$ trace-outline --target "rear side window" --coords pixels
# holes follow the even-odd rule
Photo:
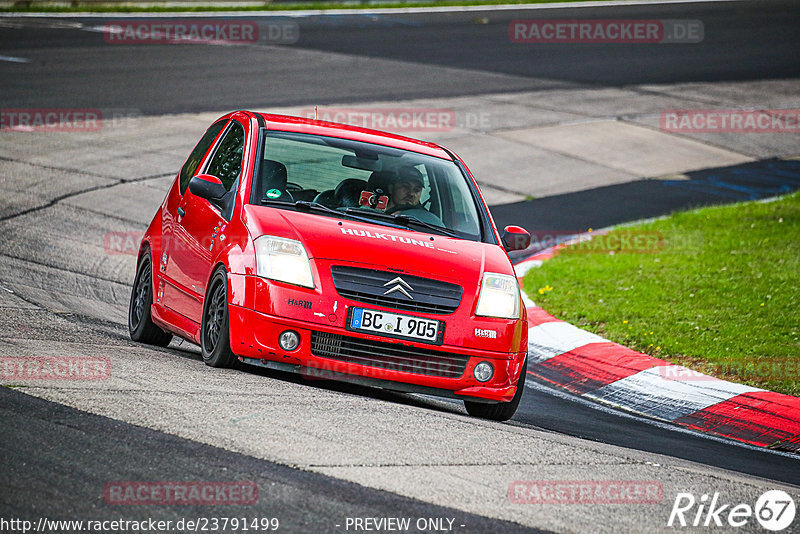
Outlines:
[[[205,173],[215,176],[220,179],[226,190],[230,191],[240,174],[242,165],[245,138],[244,129],[238,122],[234,121],[229,129],[223,138],[219,143],[212,159]]]
[[[221,120],[211,126],[194,148],[181,170],[180,175],[180,194],[184,194],[192,177],[194,176],[202,159],[217,136],[227,123],[227,120]]]

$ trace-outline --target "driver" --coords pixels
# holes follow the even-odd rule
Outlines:
[[[387,206],[387,211],[395,211],[401,207],[402,209],[421,208],[420,199],[424,184],[423,176],[419,170],[411,166],[405,166],[397,170],[398,177],[389,184],[389,200]]]
[[[420,202],[421,195],[424,187],[424,181],[422,173],[416,168],[410,165],[399,168],[397,172],[397,177],[388,184],[389,198],[385,213],[402,212],[423,221],[441,226],[445,226],[440,218],[423,207]]]

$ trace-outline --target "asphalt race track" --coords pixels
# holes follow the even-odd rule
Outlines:
[[[346,517],[425,517],[452,518],[461,532],[514,531],[520,526],[365,488],[360,485],[288,467],[90,414],[17,393],[4,388],[0,390],[3,423],[2,442],[17,446],[3,448],[5,477],[10,483],[6,489],[3,516],[22,517],[37,513],[55,519],[59,517],[91,517],[98,506],[103,506],[103,496],[96,488],[104,486],[110,473],[120,477],[150,473],[167,480],[246,480],[256,482],[267,505],[258,506],[257,513],[262,517],[279,518],[286,529],[320,532],[332,532],[332,518],[344,524]],[[147,511],[158,519],[177,521],[184,517],[200,517],[209,515],[202,505]],[[215,516],[238,516],[237,506],[223,506],[214,508]],[[30,503],[40,499],[47,495],[48,504],[32,507]],[[117,466],[110,469],[96,470],[95,465]],[[136,518],[138,514],[121,513],[120,517]],[[80,452],[85,461],[76,461],[75,452]],[[71,466],[67,473],[56,466]],[[53,441],[62,445],[53,448]],[[22,441],[28,446],[18,447]]]
[[[397,100],[582,86],[614,86],[668,82],[752,80],[797,77],[799,12],[791,0],[773,2],[733,2],[620,7],[614,9],[552,10],[547,12],[518,10],[432,14],[362,14],[269,19],[270,23],[294,22],[299,25],[299,41],[290,45],[261,44],[239,47],[137,46],[108,45],[99,30],[108,18],[75,18],[22,23],[6,19],[2,43],[3,55],[18,56],[21,49],[32,64],[3,64],[3,103],[4,107],[47,106],[138,109],[144,115],[273,106]],[[642,18],[645,14],[650,18],[702,20],[707,38],[696,45],[645,46],[615,45],[548,45],[545,49],[509,42],[507,25],[514,19],[589,17]]]
[[[538,384],[528,384],[517,415],[506,425],[471,419],[459,403],[298,377],[261,369],[217,370],[203,366],[197,348],[177,340],[164,350],[131,343],[125,321],[135,259],[123,241],[141,235],[194,142],[219,113],[232,108],[305,109],[315,106],[416,101],[462,109],[488,105],[499,123],[519,114],[515,100],[540,100],[544,124],[586,120],[574,110],[582,106],[602,118],[627,116],[635,106],[660,110],[680,94],[704,91],[694,104],[715,107],[714,95],[741,89],[766,106],[797,101],[800,72],[800,8],[792,1],[699,3],[578,9],[322,15],[269,18],[242,14],[264,25],[292,23],[300,30],[297,42],[237,46],[108,44],[101,33],[104,17],[0,17],[0,105],[3,109],[80,108],[111,110],[126,118],[95,133],[0,132],[0,181],[6,194],[0,202],[0,356],[84,356],[108,358],[112,372],[105,381],[8,383],[0,391],[0,519],[178,519],[205,517],[278,518],[285,532],[354,532],[353,518],[412,517],[410,532],[664,532],[704,530],[666,526],[677,493],[719,494],[725,503],[753,503],[767,490],[784,489],[800,503],[800,460],[794,456],[756,449],[599,408]],[[441,135],[471,164],[473,153],[499,223],[522,222],[531,229],[599,227],[697,205],[739,200],[692,187],[712,174],[779,168],[788,189],[799,188],[796,135],[714,141],[695,135],[718,161],[673,181],[611,172],[591,184],[564,167],[562,180],[526,189],[524,172],[500,157],[482,156],[503,136],[503,125],[489,132],[461,127]],[[702,43],[659,45],[519,45],[507,39],[510,20],[540,18],[701,19],[706,36]],[[258,501],[250,505],[114,505],[104,498],[104,488],[114,481],[248,481],[258,485]],[[657,481],[664,497],[644,504],[519,504],[508,497],[514,481]],[[742,528],[716,527],[719,532],[762,532],[754,518]],[[777,193],[766,186],[753,186],[754,199]],[[512,163],[536,165],[524,152]],[[560,94],[580,95],[566,103],[557,101]],[[619,109],[610,115],[604,109],[612,100]],[[108,235],[124,238],[117,249]]]

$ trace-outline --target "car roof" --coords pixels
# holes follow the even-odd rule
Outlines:
[[[256,113],[264,119],[267,129],[273,130],[322,135],[372,143],[421,153],[453,161],[451,155],[442,147],[434,143],[422,141],[381,131],[343,124],[293,116],[261,113]]]

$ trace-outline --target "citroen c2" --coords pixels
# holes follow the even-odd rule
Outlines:
[[[166,346],[174,335],[200,345],[204,363],[217,368],[247,364],[408,392],[462,399],[469,415],[502,421],[513,417],[522,394],[526,375],[527,320],[518,282],[507,252],[527,247],[531,238],[524,229],[510,225],[499,234],[472,174],[458,156],[442,146],[382,132],[303,118],[238,111],[223,116],[209,127],[187,159],[141,240],[129,311],[129,333],[135,341]]]

